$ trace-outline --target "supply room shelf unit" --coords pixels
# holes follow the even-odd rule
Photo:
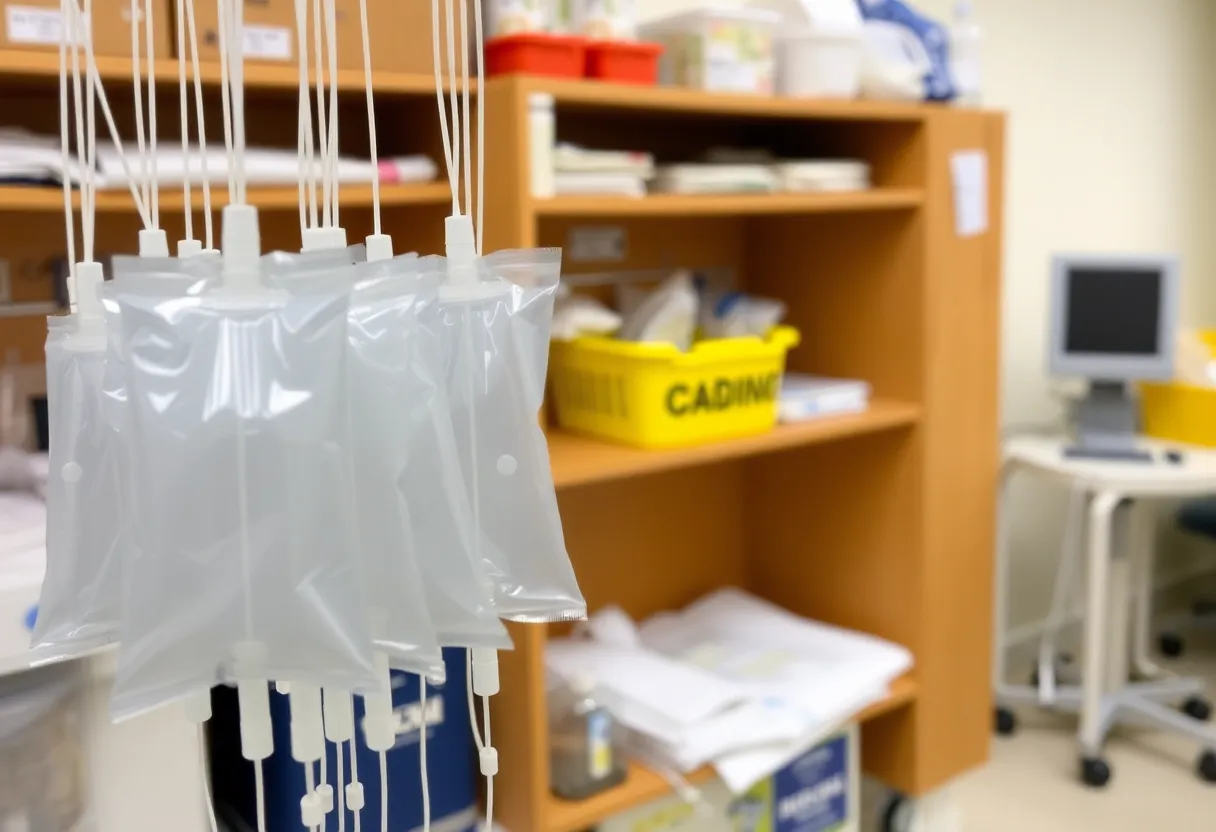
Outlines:
[[[911,648],[917,664],[884,701],[863,713],[863,767],[909,795],[925,794],[986,759],[990,725],[991,570],[998,440],[998,359],[1004,120],[1000,114],[878,102],[820,102],[513,77],[487,82],[487,249],[565,246],[564,273],[666,268],[731,268],[747,291],[784,300],[804,339],[789,359],[790,370],[867,379],[876,396],[868,413],[779,428],[770,434],[686,449],[647,452],[569,433],[548,419],[549,446],[568,549],[592,612],[614,603],[639,620],[730,584],[743,587],[795,612],[888,638]],[[711,147],[767,148],[784,157],[857,157],[871,163],[875,188],[862,193],[533,198],[530,191],[529,94],[548,92],[556,101],[558,139],[596,148],[651,151],[662,161],[696,158]],[[574,832],[672,792],[661,776],[634,765],[622,786],[583,802],[565,802],[550,794],[544,655],[547,641],[568,629],[513,625],[516,651],[502,654],[502,693],[494,698],[494,738],[502,759],[496,791],[496,817],[513,832]],[[989,231],[966,239],[956,234],[950,156],[964,150],[984,151],[989,161]],[[578,261],[570,241],[580,228],[620,233],[625,254],[612,262]]]

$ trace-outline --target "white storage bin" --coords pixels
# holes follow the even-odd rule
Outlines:
[[[784,95],[803,98],[855,98],[860,94],[863,47],[860,31],[841,30],[810,30],[782,36],[779,43],[779,89]]]
[[[721,92],[772,94],[774,90],[775,68],[774,33],[780,20],[779,15],[765,10],[742,8],[707,8],[665,18],[642,26],[641,39],[662,43],[665,49],[661,65],[662,83]]]

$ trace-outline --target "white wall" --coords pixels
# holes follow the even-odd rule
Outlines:
[[[1216,0],[1105,0],[1101,3],[1054,0],[974,0],[973,6],[986,31],[986,105],[1009,112],[1004,325],[1004,416],[1007,425],[1035,424],[1056,419],[1059,409],[1044,371],[1048,264],[1051,254],[1061,250],[1181,252],[1187,276],[1185,314],[1190,323],[1216,325],[1216,287],[1210,277],[1216,264],[1216,241],[1211,231],[1216,211],[1216,71]],[[1045,583],[1052,579],[1060,526],[1058,495],[1022,487],[1018,500],[1014,555],[1018,563],[1011,615],[1021,623],[1039,616],[1046,603]],[[703,5],[695,0],[640,0],[648,18]],[[947,22],[955,0],[915,0],[918,8]]]

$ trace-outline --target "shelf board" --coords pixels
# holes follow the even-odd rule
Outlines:
[[[540,217],[661,217],[763,215],[857,212],[914,209],[923,204],[924,192],[914,188],[878,188],[873,190],[850,192],[732,194],[701,195],[655,194],[640,198],[601,196],[563,196],[533,202],[534,209]]]
[[[640,765],[631,762],[626,781],[615,788],[586,800],[574,802],[550,797],[546,815],[546,832],[574,832],[593,827],[606,819],[670,795],[673,789],[661,776]],[[858,714],[856,721],[863,723],[907,706],[915,700],[918,691],[917,684],[912,676],[905,676],[893,682],[888,697]],[[693,785],[703,784],[715,776],[712,768],[706,766],[684,777]]]
[[[56,187],[24,186],[0,186],[0,211],[63,211],[62,189]],[[382,206],[444,204],[450,202],[450,189],[447,183],[434,183],[380,186]],[[262,209],[296,209],[298,205],[298,190],[294,187],[250,187],[250,202]],[[129,190],[112,189],[97,192],[97,212],[135,212],[135,204]],[[372,190],[370,185],[344,185],[341,189],[341,206],[346,207],[367,207],[372,205]],[[160,189],[160,208],[166,211],[181,211],[184,206],[184,196],[179,185]],[[218,183],[212,189],[213,207],[220,207],[228,203],[227,187]],[[196,211],[202,208],[201,188],[194,186],[192,196]],[[73,193],[73,204],[79,208],[79,193]]]
[[[567,80],[528,76],[490,80],[490,84],[520,84],[526,92],[544,92],[553,95],[558,106],[592,110],[620,109],[711,116],[784,119],[917,122],[938,105],[847,99],[804,99],[774,96],[707,92],[683,87],[643,86],[580,80]]]
[[[44,52],[0,49],[0,76],[45,81],[58,81],[58,51],[50,50]],[[245,66],[245,85],[250,90],[282,90],[299,91],[298,68],[295,62],[276,64],[252,62]],[[395,73],[373,70],[373,87],[377,94],[435,95],[435,80],[432,74]],[[104,80],[124,82],[129,85],[131,81],[131,59],[97,56],[96,61],[99,76]],[[155,69],[156,80],[176,85],[178,81],[178,63],[175,57],[157,58]],[[360,92],[364,91],[364,75],[362,70],[338,70],[338,86],[341,91]],[[200,66],[200,74],[205,84],[216,87],[220,82],[220,64],[213,62],[202,62]],[[193,71],[187,66],[187,77],[193,79]]]
[[[899,401],[878,399],[871,402],[870,409],[865,413],[826,418],[793,425],[781,425],[764,434],[694,447],[668,450],[645,450],[607,442],[552,429],[548,435],[549,449],[555,483],[558,489],[615,480],[681,468],[752,456],[907,427],[916,424],[922,415],[918,405]]]

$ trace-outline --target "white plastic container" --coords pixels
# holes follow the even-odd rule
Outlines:
[[[554,23],[553,0],[484,0],[484,4],[487,20],[487,33],[490,37],[548,30]]]
[[[959,2],[955,5],[953,25],[950,30],[951,66],[958,92],[956,103],[965,106],[980,106],[982,98],[982,48],[984,36],[983,27],[976,21],[971,2]]]
[[[569,0],[572,17],[571,30],[576,34],[599,40],[633,40],[637,34],[637,0]]]
[[[863,49],[860,31],[826,28],[782,35],[779,42],[779,90],[784,95],[802,98],[856,98],[860,92]]]
[[[665,49],[661,64],[662,83],[720,92],[773,94],[775,86],[775,66],[774,33],[780,21],[779,14],[759,9],[710,7],[672,16],[644,25],[640,31],[642,39],[663,44]]]

